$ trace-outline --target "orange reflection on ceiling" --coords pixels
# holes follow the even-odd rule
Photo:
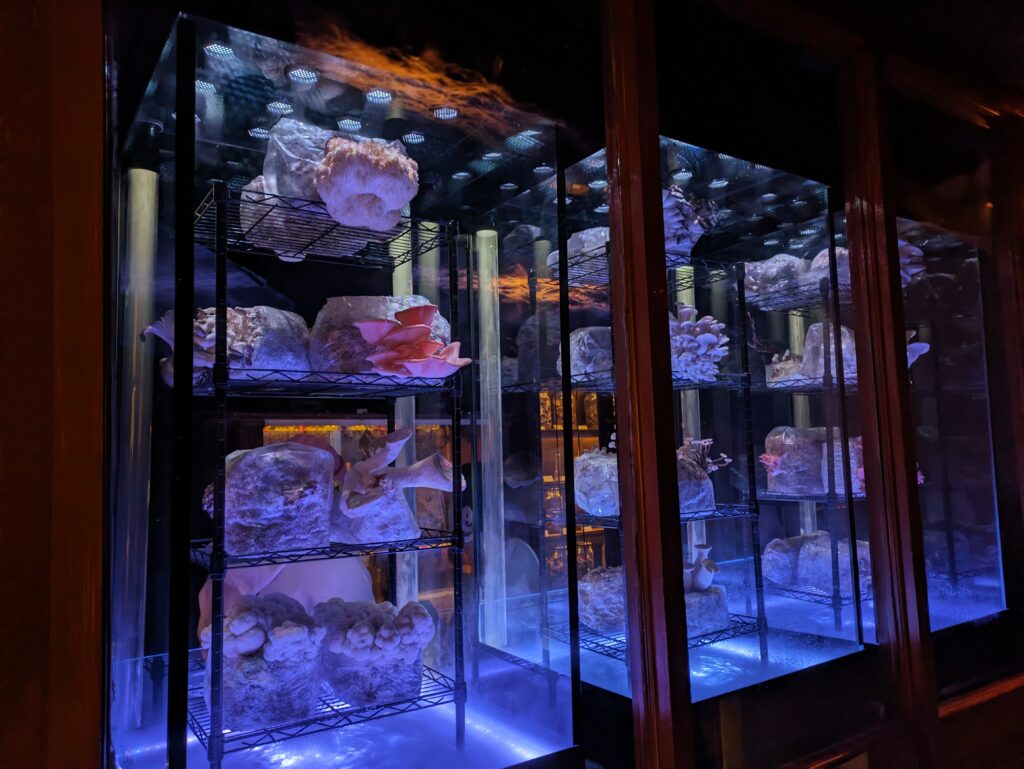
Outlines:
[[[314,29],[306,28],[299,32],[299,44],[322,51],[339,59],[323,62],[324,74],[328,77],[364,91],[385,87],[394,94],[395,103],[408,113],[415,113],[425,118],[431,118],[438,107],[453,107],[458,110],[458,124],[463,131],[479,138],[505,137],[529,126],[537,118],[521,111],[514,100],[503,87],[489,81],[477,72],[443,60],[435,50],[427,49],[420,55],[412,55],[393,48],[376,48],[334,24]]]

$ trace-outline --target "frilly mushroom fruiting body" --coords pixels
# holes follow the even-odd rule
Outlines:
[[[335,540],[348,543],[368,543],[417,538],[420,532],[415,516],[406,499],[405,489],[428,488],[450,492],[454,478],[454,468],[448,460],[436,453],[406,467],[389,467],[413,433],[410,428],[403,428],[387,436],[384,446],[349,468],[340,493],[336,497],[337,504],[332,515],[332,529]]]
[[[399,377],[446,378],[461,368],[472,363],[471,359],[459,357],[460,343],[456,342],[446,345],[432,338],[433,319],[439,309],[433,305],[420,305],[395,313],[395,319],[372,319],[353,322],[366,342],[377,349],[365,357],[373,366],[373,370],[379,374]]]
[[[665,249],[667,254],[683,258],[675,263],[685,262],[699,239],[716,225],[718,220],[718,210],[716,204],[687,193],[680,186],[674,185],[662,191],[662,196]]]
[[[252,369],[260,379],[281,376],[273,372],[306,372],[309,368],[309,331],[304,320],[297,314],[267,306],[229,307],[226,312],[227,328],[227,359],[230,378],[244,378],[252,375],[245,373]],[[202,308],[197,311],[193,324],[193,383],[209,382],[216,357],[216,313],[214,308]],[[142,337],[157,336],[174,349],[174,311],[170,310],[142,332]],[[162,376],[168,385],[173,385],[172,357],[161,360]]]
[[[696,381],[714,381],[719,372],[719,362],[729,355],[728,338],[723,332],[725,325],[709,315],[698,318],[697,308],[685,304],[681,305],[675,316],[670,314],[670,344],[673,374],[675,377]]]

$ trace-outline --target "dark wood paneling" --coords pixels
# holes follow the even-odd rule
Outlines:
[[[938,762],[934,765],[942,769],[964,769],[968,767],[998,767],[1002,769],[1019,769],[1024,766],[1024,731],[1021,727],[1022,714],[1024,714],[1024,675],[1018,675],[945,702],[939,708],[940,726],[938,740]]]
[[[103,4],[98,0],[66,2],[51,1],[53,58],[50,120],[54,128],[52,179],[53,203],[53,443],[51,455],[54,470],[50,544],[50,629],[47,748],[47,768],[99,766],[103,742],[103,597],[105,593],[104,436],[105,393],[104,276],[106,143]],[[68,134],[68,116],[74,116],[73,140]]]
[[[606,130],[611,226],[611,288],[618,424],[619,471],[628,603],[636,767],[667,769],[692,765],[692,727],[682,581],[681,533],[677,514],[678,496],[674,458],[675,438],[673,425],[655,405],[670,403],[672,394],[666,319],[668,310],[661,204],[653,4],[652,0],[605,0],[603,6]]]
[[[894,687],[895,716],[909,723],[921,766],[932,767],[936,695],[923,554],[918,544],[922,538],[905,345],[903,311],[894,218],[885,189],[884,115],[881,107],[879,71],[875,54],[866,50],[852,57],[841,70],[841,94],[843,113],[847,219],[853,294],[865,474],[868,493],[872,574],[875,596],[875,617],[878,639],[888,656],[888,675]]]
[[[0,154],[5,190],[0,226],[5,234],[4,277],[0,284],[0,321],[11,333],[0,334],[0,355],[4,367],[0,445],[3,504],[0,545],[4,592],[2,640],[0,753],[5,766],[85,769],[100,766],[102,739],[102,676],[104,355],[103,350],[104,88],[102,2],[69,2],[4,3],[0,24],[5,61],[0,78],[4,95]]]
[[[0,74],[4,103],[0,118],[0,171],[5,187],[0,212],[0,231],[4,232],[3,278],[0,282],[0,320],[4,329],[25,329],[22,333],[0,333],[0,356],[5,374],[0,379],[0,495],[0,571],[3,586],[0,616],[0,750],[4,764],[31,769],[42,766],[46,721],[51,485],[51,438],[53,410],[49,389],[53,374],[52,234],[51,127],[48,103],[38,101],[50,88],[50,33],[45,3],[5,4],[0,15],[0,46],[4,54]]]

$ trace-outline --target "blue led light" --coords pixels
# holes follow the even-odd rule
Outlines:
[[[725,187],[729,184],[728,180],[721,178],[717,178],[708,183],[708,187],[711,189],[721,189]]]
[[[437,119],[445,121],[452,120],[459,116],[458,110],[450,106],[442,106],[433,110],[433,114]]]
[[[760,198],[762,201],[767,203],[775,201],[777,199],[777,195],[774,193],[768,192],[761,195]]]
[[[500,190],[508,192],[512,192],[518,190],[518,185],[512,182],[506,182],[499,186]]]
[[[195,87],[197,92],[207,94],[212,94],[216,93],[216,87],[213,83],[206,81],[197,79],[195,82]]]
[[[451,175],[451,179],[458,181],[463,181],[468,179],[472,177],[472,174],[467,171],[457,171]]]
[[[538,137],[541,135],[539,131],[532,129],[527,129],[510,136],[505,140],[506,145],[518,152],[527,152],[539,148],[542,144]]]
[[[293,66],[287,72],[288,78],[294,83],[302,85],[311,85],[316,83],[319,79],[319,75],[315,70],[302,66]]]
[[[588,182],[588,187],[592,190],[600,191],[605,189],[609,186],[607,180],[601,179],[596,179]]]
[[[275,100],[267,104],[267,110],[271,113],[280,116],[291,114],[294,111],[291,105],[283,101]]]
[[[402,136],[403,142],[408,145],[415,145],[422,144],[425,140],[425,136],[421,133],[417,131],[410,131]]]
[[[535,167],[533,170],[534,173],[540,175],[546,175],[552,173],[554,169],[551,166],[544,164]]]
[[[482,159],[486,161],[495,161],[500,160],[503,156],[501,152],[494,151],[490,151],[483,154]]]
[[[269,132],[266,128],[258,127],[254,127],[249,129],[248,133],[250,137],[261,140],[266,140],[269,136]]]
[[[375,104],[386,104],[392,101],[393,94],[387,90],[374,88],[366,93],[366,100]]]
[[[346,117],[339,120],[337,124],[340,129],[345,131],[354,132],[361,129],[362,125],[360,120],[353,118]]]
[[[606,214],[609,212],[609,208],[608,204],[602,203],[595,207],[593,211],[598,214]]]
[[[678,184],[684,184],[690,181],[693,176],[692,172],[685,170],[679,170],[671,175],[672,180]]]
[[[215,58],[228,59],[234,58],[234,52],[230,47],[218,42],[207,44],[204,48],[206,54]]]

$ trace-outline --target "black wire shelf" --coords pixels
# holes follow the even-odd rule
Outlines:
[[[758,632],[758,622],[756,618],[750,616],[730,613],[730,623],[728,628],[688,638],[688,649],[700,648]]]
[[[452,391],[456,385],[457,376],[441,379],[382,375],[371,372],[355,373],[311,372],[262,369],[235,369],[225,386],[228,397],[297,398],[346,398],[365,399],[405,397]],[[201,396],[214,395],[214,384],[207,379],[194,386],[194,394]]]
[[[602,244],[587,250],[571,253],[567,259],[568,275],[568,286],[584,286],[607,285],[609,281],[609,265],[607,244]],[[706,266],[701,260],[692,260],[689,256],[673,253],[666,253],[666,270],[674,270],[686,266]],[[727,267],[717,265],[708,268],[707,274],[702,274],[698,283],[702,284],[727,278],[731,273]],[[694,274],[677,276],[676,290],[694,286]],[[560,278],[560,265],[555,263],[550,265],[552,277],[557,280]]]
[[[744,505],[737,505],[721,504],[710,510],[681,512],[680,521],[685,522],[745,518],[756,516],[759,512],[755,507]]]
[[[455,538],[453,532],[431,529],[422,529],[420,538],[379,543],[359,544],[331,543],[327,546],[225,556],[225,567],[247,567],[324,560],[353,557],[415,552],[448,548],[455,546]],[[212,554],[212,545],[209,539],[194,542],[192,547],[193,561],[209,566]]]
[[[829,607],[836,605],[844,607],[853,605],[857,598],[850,594],[842,594],[835,596],[830,592],[811,586],[784,586],[766,581],[766,592],[779,597],[806,602]],[[873,596],[870,590],[862,590],[859,595],[861,602],[872,600]]]
[[[627,650],[626,632],[601,632],[580,623],[579,630],[579,644],[581,649],[618,660],[625,661]],[[730,623],[728,627],[709,633],[687,638],[687,649],[693,649],[703,647],[758,632],[758,622],[755,617],[730,613]],[[543,630],[546,636],[568,645],[571,641],[568,621],[551,625]]]
[[[855,393],[857,389],[857,380],[847,378],[841,381],[834,379],[827,383],[822,378],[806,377],[794,377],[789,379],[773,382],[756,382],[751,384],[751,390],[755,392],[774,394],[778,393],[785,394],[826,394]]]
[[[746,386],[746,375],[741,373],[724,373],[709,381],[698,381],[680,377],[673,377],[673,391],[712,389],[741,391]],[[616,391],[613,371],[571,375],[570,379],[571,389],[580,392],[614,395]],[[504,394],[550,392],[562,392],[562,377],[551,377],[532,382],[506,384],[501,387]]]
[[[274,254],[286,260],[303,260],[382,269],[392,269],[442,244],[447,236],[447,225],[403,217],[393,229],[383,232],[340,225],[329,215],[323,202],[229,188],[222,209],[226,221],[225,234],[227,251],[236,254]],[[211,248],[217,248],[217,205],[212,188],[195,212],[195,242]]]
[[[760,310],[768,312],[783,311],[801,315],[809,315],[816,311],[825,309],[825,303],[819,282],[810,282],[763,293],[752,291],[746,293],[746,303]],[[840,305],[850,305],[852,300],[850,283],[840,282],[838,296]]]
[[[626,660],[627,646],[625,632],[619,632],[603,633],[580,623],[579,628],[579,645],[581,649],[597,654],[621,661]],[[567,644],[572,643],[568,621],[552,624],[542,629],[543,634],[552,639]]]
[[[565,674],[544,665],[523,658],[509,652],[484,643],[479,642],[475,644],[475,648],[479,653],[489,656],[506,663],[514,665],[542,677],[549,679],[564,679],[569,678]]]
[[[847,498],[845,493],[838,491],[833,494],[823,493],[796,495],[770,492],[758,490],[757,497],[760,502],[791,503],[808,503],[841,505],[846,503]],[[853,493],[851,498],[856,501],[866,500],[866,493]]]
[[[386,704],[363,707],[353,707],[324,691],[314,715],[308,718],[264,728],[241,731],[225,731],[223,738],[225,754],[273,744],[286,740],[447,704],[455,701],[455,680],[424,665],[422,682],[419,696]],[[189,689],[188,716],[189,726],[203,747],[208,748],[211,720],[201,685]]]
[[[712,509],[680,512],[680,521],[685,523],[689,522],[700,521],[746,518],[758,515],[757,509],[751,506],[739,505],[721,504]],[[574,518],[575,525],[609,529],[619,529],[621,522],[620,516],[602,516],[592,515],[582,512],[577,512]],[[561,525],[566,525],[566,519],[562,512],[549,512],[546,517],[549,523]]]

